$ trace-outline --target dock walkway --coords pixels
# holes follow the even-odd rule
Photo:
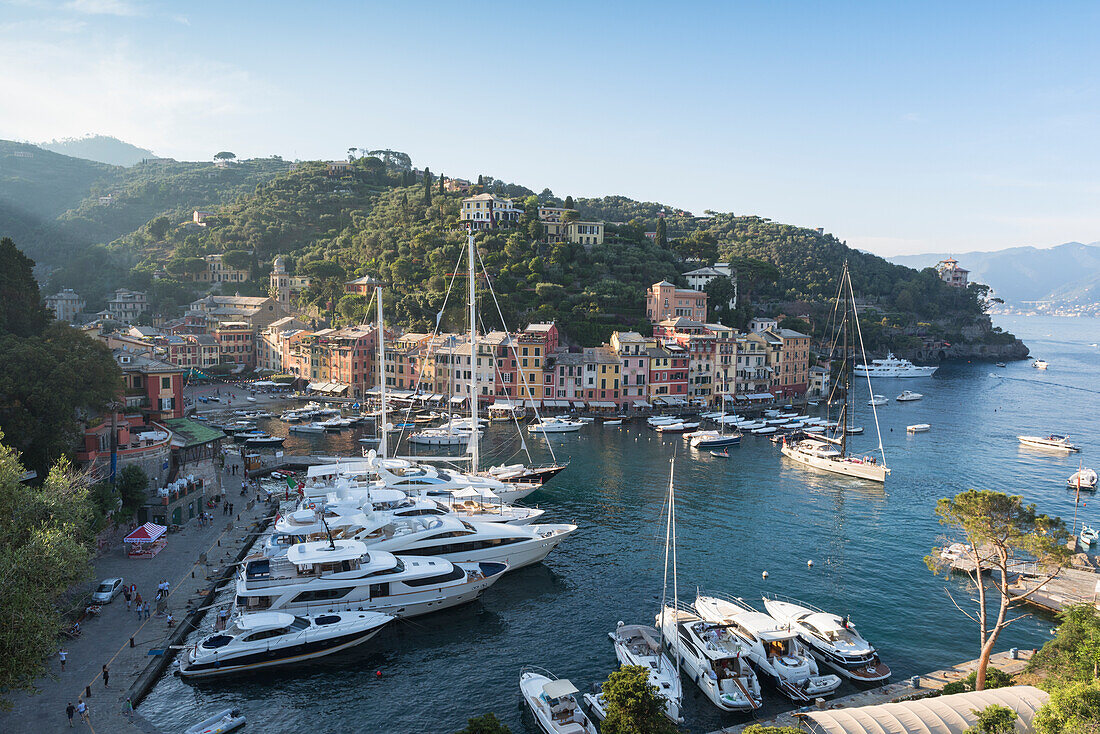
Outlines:
[[[941,690],[946,684],[960,680],[978,667],[977,659],[953,667],[932,672],[918,677],[918,686],[914,686],[911,680],[893,683],[832,700],[826,700],[824,708],[830,710],[876,705],[929,696]],[[752,724],[767,726],[799,728],[802,718],[801,713],[814,710],[814,707],[805,707],[781,714],[769,719],[763,719],[717,730],[709,734],[738,734]],[[1036,650],[1019,650],[1016,658],[1008,651],[991,655],[990,666],[1011,674],[1021,673]]]
[[[84,698],[91,716],[90,732],[141,732],[155,734],[159,731],[136,711],[132,723],[123,713],[126,697],[132,697],[136,707],[149,686],[159,678],[166,659],[152,652],[166,649],[176,635],[182,634],[194,611],[201,608],[212,586],[230,570],[239,554],[254,541],[255,529],[266,520],[274,506],[230,491],[225,497],[235,505],[233,517],[221,515],[221,507],[210,509],[215,518],[210,526],[200,527],[197,520],[188,521],[181,532],[169,535],[166,547],[153,558],[129,558],[120,542],[93,559],[94,577],[87,585],[90,591],[103,578],[122,577],[127,584],[134,583],[145,601],[150,602],[150,618],[139,621],[135,611],[128,612],[122,594],[103,607],[99,616],[82,621],[82,635],[59,646],[69,653],[65,671],[61,672],[57,652],[52,653],[48,662],[49,676],[37,680],[38,693],[11,695],[13,709],[0,713],[0,731],[46,733],[71,731],[65,714],[66,704]],[[168,628],[165,617],[156,616],[155,596],[158,584],[165,579],[172,585],[166,607],[174,616],[175,626]],[[104,686],[100,668],[108,664],[110,688]],[[196,722],[213,712],[195,712]],[[75,727],[84,727],[77,718]]]

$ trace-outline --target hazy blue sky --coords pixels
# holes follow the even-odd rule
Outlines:
[[[36,141],[95,132],[112,135],[178,159],[204,159],[225,148],[246,156],[279,154],[289,158],[336,158],[351,146],[405,150],[417,165],[465,178],[483,173],[563,195],[620,194],[687,207],[750,213],[831,231],[855,246],[886,254],[1100,240],[1099,4],[979,2],[532,3],[140,2],[133,0],[0,0],[0,137]]]

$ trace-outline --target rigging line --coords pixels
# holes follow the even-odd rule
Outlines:
[[[507,325],[498,301],[495,291],[493,287],[479,250],[477,250],[478,261],[481,266],[481,270],[485,273],[486,282],[489,291],[492,296],[494,304],[500,317],[502,325],[507,333]],[[522,371],[520,371],[521,384],[523,385],[525,391],[532,401],[536,419],[540,424],[542,420],[535,400]],[[542,430],[542,436],[551,455],[552,461],[557,461],[553,447],[546,432]],[[513,342],[512,347],[513,356],[519,365],[519,358]],[[528,450],[527,454],[529,462],[533,462]]]
[[[522,450],[527,455],[528,463],[533,465],[533,460],[525,440],[521,426],[516,411],[513,409],[509,411],[512,420],[516,427],[518,437],[520,441]],[[494,380],[494,386],[495,384],[496,370],[495,355],[490,357],[490,363],[493,370]],[[479,319],[481,319],[483,331],[488,332],[483,319],[479,314]],[[507,326],[502,320],[502,326],[505,333],[508,334]],[[492,288],[490,283],[488,285],[491,292]],[[486,273],[486,280],[488,284],[488,277]],[[479,255],[479,263],[480,261],[480,253]],[[510,335],[507,336],[510,340]]]
[[[1041,380],[1026,378],[1020,378],[1003,376],[997,375],[998,379],[1007,380],[1011,380],[1045,386],[1060,387],[1066,389],[1076,390],[1094,394],[1100,394],[1100,390],[1096,390],[1067,384],[1049,382]]]
[[[846,272],[848,287],[856,329],[865,365],[867,360],[858,314],[858,310],[855,302],[854,291],[851,280],[846,268]],[[874,405],[874,396],[871,384],[870,371],[865,372],[869,393],[871,396],[871,405],[875,423],[879,444],[878,448],[885,467],[886,462],[879,421],[877,414],[877,406]]]
[[[428,343],[428,353],[430,354],[435,345],[443,313],[444,313],[456,279],[462,259],[465,254],[464,250],[460,248],[459,257],[452,275],[451,281],[440,309],[436,314],[435,325]],[[414,396],[418,393],[423,377],[422,371],[418,370],[417,380],[413,390]],[[403,425],[394,446],[399,446],[405,435],[406,429]],[[453,395],[448,395],[446,406],[447,419],[451,421],[450,412],[450,399]],[[382,426],[382,431],[386,430],[386,426]],[[407,423],[407,415],[403,423]],[[410,403],[409,411],[413,405]]]

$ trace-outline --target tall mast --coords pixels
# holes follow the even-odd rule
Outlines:
[[[842,406],[840,427],[841,431],[841,455],[846,457],[846,447],[849,407],[851,403],[851,386],[849,364],[848,331],[848,323],[850,303],[845,303],[844,316],[842,323],[843,333],[843,350],[842,357],[843,361],[841,367],[844,372],[845,386],[844,405]],[[845,261],[842,279],[842,286],[849,277],[847,261]],[[847,302],[849,300],[845,291],[844,297]]]
[[[474,235],[471,230],[468,237],[468,256],[469,264],[468,269],[469,291],[469,332],[472,375],[470,386],[471,418],[471,433],[469,445],[471,460],[471,473],[476,474],[478,470],[478,461],[479,457],[478,448],[478,382],[476,328],[476,287],[475,252]]]
[[[379,445],[379,457],[387,458],[387,438],[388,432],[385,364],[384,331],[382,293],[380,286],[375,292],[377,299],[378,345],[378,362],[381,408],[380,420],[377,426],[380,432]]]

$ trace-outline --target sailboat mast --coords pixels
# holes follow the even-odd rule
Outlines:
[[[379,457],[387,458],[388,445],[387,440],[388,431],[385,364],[383,305],[381,287],[375,290],[377,298],[378,354],[378,363],[381,409],[380,421],[376,424],[380,434],[379,441]]]
[[[851,304],[846,302],[842,324],[843,338],[842,369],[844,373],[845,385],[844,405],[842,406],[840,426],[841,432],[841,455],[846,456],[846,448],[849,406],[851,405],[851,387],[849,359],[848,330],[848,321]],[[847,261],[844,265],[842,284],[849,277]],[[848,301],[847,293],[845,291],[844,298]]]
[[[477,474],[479,457],[478,446],[478,383],[476,333],[476,287],[475,248],[474,235],[471,230],[468,237],[468,254],[469,264],[468,268],[469,290],[469,325],[470,353],[472,373],[470,392],[471,414],[471,433],[469,447],[471,458],[471,474]]]

